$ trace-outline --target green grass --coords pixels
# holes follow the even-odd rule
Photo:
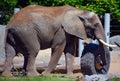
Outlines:
[[[40,76],[38,77],[12,77],[10,78],[0,77],[0,81],[74,81],[76,80],[72,78],[68,78],[58,77],[46,77]]]
[[[120,81],[120,78],[114,78],[116,79],[112,79],[111,81]]]
[[[33,77],[12,77],[8,78],[4,77],[0,77],[0,81],[75,81],[77,79],[75,78],[68,78],[55,75],[56,76],[43,77],[45,76]],[[120,78],[115,78],[111,80],[109,81],[120,81]]]

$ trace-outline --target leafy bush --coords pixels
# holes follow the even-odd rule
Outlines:
[[[6,24],[7,22],[7,20],[8,22],[10,18],[13,14],[13,9],[15,6],[17,2],[17,0],[0,0],[0,24]]]

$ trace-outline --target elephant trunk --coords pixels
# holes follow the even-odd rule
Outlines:
[[[106,55],[108,51],[106,50],[108,50],[107,46],[110,47],[117,47],[117,45],[112,45],[107,43],[103,40],[102,39],[98,39],[99,43],[99,49],[101,53],[100,52],[101,56],[101,59],[103,63],[103,65],[106,65],[106,57],[107,59]]]
[[[106,59],[106,55],[108,51],[108,49],[105,42],[106,42],[106,38],[104,32],[103,31],[105,30],[101,29],[97,29],[96,33],[95,31],[96,39],[97,39],[99,43],[99,47],[98,50],[99,48],[99,53],[101,57],[102,63],[103,66],[107,64],[106,61],[107,63]],[[103,42],[104,40],[104,44]],[[101,31],[100,32],[100,30],[101,30]],[[101,43],[101,41],[102,41],[102,42]]]
[[[96,39],[99,41],[99,53],[101,56],[102,64],[105,65],[106,65],[106,55],[108,51],[108,50],[107,46],[111,47],[115,47],[117,45],[111,45],[106,43],[106,38],[104,30],[101,22],[98,16],[96,14],[91,17],[93,17],[93,21],[95,21],[96,23],[96,20],[98,24],[99,23],[98,25],[97,23],[97,26],[94,32],[95,38]]]
[[[107,45],[106,47],[103,43],[102,44],[99,40],[98,38],[99,44],[99,53],[101,56],[102,64],[105,65],[106,65],[106,59],[107,49],[108,51]]]

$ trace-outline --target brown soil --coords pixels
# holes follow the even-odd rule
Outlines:
[[[112,51],[111,54],[111,62],[109,72],[110,73],[120,74],[120,51]]]

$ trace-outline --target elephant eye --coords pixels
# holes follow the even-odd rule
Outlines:
[[[98,27],[99,23],[96,23],[94,24],[95,28]]]

